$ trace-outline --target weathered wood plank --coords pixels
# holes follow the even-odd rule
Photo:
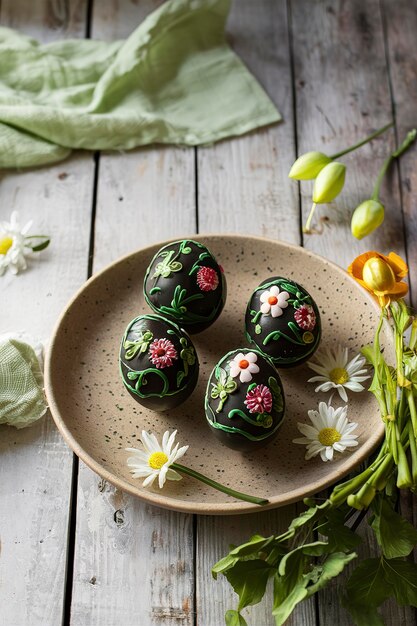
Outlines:
[[[397,135],[397,142],[402,140],[408,131],[417,126],[416,106],[417,96],[417,68],[415,62],[417,52],[417,41],[415,35],[417,24],[417,14],[416,7],[411,3],[404,0],[400,0],[394,4],[384,1],[381,6],[385,29],[387,54],[388,59]],[[401,159],[399,166],[401,193],[408,262],[410,271],[409,277],[411,305],[416,309],[417,303],[417,220],[416,201],[414,195],[417,185],[417,148],[415,144]],[[401,499],[401,512],[417,525],[417,508],[415,496],[408,494]],[[414,553],[414,561],[417,556],[416,549]]]
[[[234,3],[228,26],[232,45],[260,81],[283,115],[284,122],[240,138],[218,144],[212,148],[198,148],[198,177],[199,225],[202,232],[235,232],[267,236],[295,243],[300,243],[298,189],[289,184],[287,176],[291,164],[295,157],[292,92],[286,6],[286,2],[264,1],[260,10],[259,4],[247,0]],[[198,623],[202,626],[217,626],[224,623],[224,614],[227,609],[236,607],[236,595],[222,576],[214,582],[210,573],[211,566],[228,552],[229,544],[243,542],[257,531],[268,536],[285,528],[296,513],[296,508],[292,506],[274,511],[236,518],[198,517],[196,576],[197,580],[197,607]],[[258,626],[272,626],[275,622],[271,615],[272,597],[268,591],[265,602],[247,611],[248,623]],[[308,602],[297,609],[288,623],[305,626],[316,624],[314,602]]]
[[[398,142],[402,141],[408,131],[417,126],[417,67],[415,61],[417,54],[417,40],[415,35],[417,27],[417,12],[415,3],[404,0],[398,0],[394,3],[385,0],[382,4],[382,9],[386,31],[388,55]],[[399,167],[401,186],[401,192],[408,260],[410,271],[409,281],[411,286],[413,303],[415,308],[417,301],[417,203],[416,199],[417,181],[417,145],[415,144],[401,158]]]
[[[5,626],[56,626],[61,623],[63,610],[69,506],[71,487],[72,455],[55,428],[51,418],[49,414],[30,428],[21,431],[5,426],[0,426],[0,453],[2,473],[0,484],[0,530],[1,548],[0,571],[0,623]],[[22,329],[47,341],[60,311],[68,299],[86,278],[88,253],[93,165],[91,157],[78,155],[56,166],[29,172],[3,171],[0,178],[1,219],[8,219],[11,210],[19,210],[23,224],[30,219],[34,220],[33,231],[52,235],[52,245],[32,262],[28,270],[17,277],[2,276],[2,306],[0,316],[1,331]],[[4,0],[1,7],[0,20],[2,25],[16,27],[44,41],[64,36],[62,30],[54,30],[61,17],[47,1],[32,2],[30,12],[26,3],[18,0],[11,2]],[[81,16],[77,22],[70,18],[64,33],[77,35],[84,27]],[[80,12],[85,3],[78,2],[73,8]]]
[[[177,625],[191,626],[194,622],[193,516],[175,513],[149,506],[103,483],[81,462],[79,476],[74,579],[71,622],[74,626],[85,625],[113,626],[117,623],[138,624],[142,626]],[[94,272],[123,254],[156,241],[195,232],[194,151],[167,147],[141,149],[121,155],[102,154],[100,158],[95,229]],[[155,5],[151,0],[135,4],[126,0],[116,3],[95,3],[91,36],[110,40],[127,36],[132,30]]]
[[[321,150],[329,154],[351,144],[391,120],[392,113],[382,25],[378,2],[373,0],[366,3],[356,0],[348,3],[337,1],[330,4],[322,0],[313,0],[309,5],[306,20],[306,3],[302,0],[292,0],[292,24],[296,94],[296,107],[299,153],[314,149]],[[343,159],[348,165],[346,184],[341,196],[331,205],[318,208],[318,216],[325,217],[322,234],[305,236],[305,246],[345,267],[360,253],[370,249],[385,252],[392,250],[404,255],[401,202],[395,169],[384,186],[382,199],[386,207],[386,218],[383,226],[372,236],[358,242],[350,235],[350,219],[352,211],[362,200],[370,196],[374,180],[384,158],[394,146],[394,132],[390,131],[369,145]],[[338,591],[343,587],[343,580],[336,579],[319,597],[319,616],[321,626],[350,625],[352,620],[338,604]],[[414,624],[413,612],[390,603],[382,611],[387,624]],[[362,557],[368,556],[376,546],[373,535],[365,526],[362,530],[365,546],[358,551]],[[311,206],[311,185],[303,183],[301,187],[303,216],[304,222]]]

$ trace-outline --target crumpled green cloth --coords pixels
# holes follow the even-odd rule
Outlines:
[[[127,40],[109,43],[91,40],[69,40],[42,45],[30,38],[8,28],[0,28],[0,167],[18,167],[35,166],[63,159],[75,148],[94,150],[108,149],[121,150],[152,143],[168,143],[190,145],[206,144],[230,136],[242,134],[255,128],[282,119],[275,106],[248,70],[227,44],[225,38],[225,24],[231,0],[170,0],[147,17]]]
[[[8,424],[20,429],[30,425],[45,414],[47,406],[43,389],[43,375],[40,363],[33,347],[27,343],[14,338],[0,339],[0,424]]]

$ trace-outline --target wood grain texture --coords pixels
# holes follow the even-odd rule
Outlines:
[[[301,0],[292,0],[292,33],[294,57],[299,155],[311,149],[331,154],[351,144],[390,121],[392,116],[388,71],[386,62],[382,22],[377,1],[328,2],[317,0],[310,2],[306,21],[306,4]],[[353,154],[341,159],[348,167],[344,190],[332,205],[318,207],[317,214],[327,220],[321,222],[323,234],[305,236],[305,246],[345,267],[359,254],[367,250],[394,251],[404,255],[401,201],[396,170],[392,168],[382,190],[381,198],[386,207],[385,223],[377,232],[361,241],[355,241],[350,232],[350,219],[352,211],[360,202],[370,196],[375,178],[383,160],[393,148],[395,143],[394,130],[390,131]],[[319,617],[321,626],[349,626],[352,620],[336,601],[343,588],[346,576],[335,579],[319,596]],[[395,624],[414,625],[413,612],[389,602],[382,611],[387,625]],[[374,536],[364,524],[361,530],[365,545],[358,551],[362,558],[368,556],[377,548]],[[301,186],[303,216],[304,222],[311,205],[311,184],[303,182]],[[353,571],[354,564],[346,570]]]
[[[386,44],[391,82],[398,143],[402,141],[408,131],[417,126],[417,40],[415,34],[417,30],[417,8],[414,2],[399,0],[394,3],[385,0],[381,5],[386,34]],[[417,188],[417,142],[400,158],[399,167],[402,202],[407,250],[407,255],[410,272],[409,279],[414,307],[416,307],[417,299],[417,202],[416,194]]]
[[[104,486],[96,475],[81,462],[79,474],[76,537],[71,622],[73,626],[113,626],[119,622],[129,626],[192,625],[194,621],[194,570],[193,517],[148,506],[108,485]],[[194,178],[194,150],[169,147],[149,147],[122,154],[102,154],[99,161],[93,271],[97,271],[120,256],[154,242],[195,232],[196,223]],[[157,4],[149,0],[137,4],[125,0],[116,2],[95,2],[91,36],[109,40],[126,37]],[[139,278],[137,288],[142,289]]]
[[[1,5],[0,21],[1,25],[16,29],[45,43],[64,38],[81,38],[85,37],[88,0],[36,0],[29,3],[25,0],[2,0]]]
[[[1,548],[0,571],[0,625],[5,626],[56,626],[62,623],[68,534],[68,524],[73,456],[54,426],[51,416],[47,415],[30,428],[18,431],[12,427],[0,426],[1,479],[0,484],[0,534]],[[87,276],[93,170],[93,158],[75,154],[71,159],[52,167],[25,172],[3,171],[0,176],[0,220],[8,219],[11,211],[18,210],[23,223],[33,218],[32,232],[51,234],[52,242],[49,248],[34,258],[26,272],[16,277],[7,274],[2,277],[2,304],[0,318],[0,331],[24,330],[47,342],[60,311]],[[1,5],[0,21],[3,26],[15,27],[30,35],[45,41],[83,34],[85,27],[84,11],[86,2],[60,3],[41,0],[30,4],[17,0],[4,0]],[[69,14],[64,15],[59,11],[66,5]]]
[[[232,140],[221,142],[211,147],[198,149],[198,178],[199,226],[200,232],[233,232],[263,235],[294,243],[300,243],[298,189],[288,183],[288,172],[295,155],[291,77],[285,1],[264,0],[261,11],[258,4],[247,0],[234,2],[228,24],[229,42],[254,74],[283,115],[283,122]]]
[[[295,243],[300,243],[298,190],[288,182],[288,171],[295,157],[291,76],[287,25],[286,2],[267,1],[262,3],[261,12],[258,4],[248,1],[234,3],[228,25],[229,41],[252,71],[276,104],[284,118],[284,122],[242,137],[217,144],[211,148],[198,148],[198,206],[200,232],[236,232],[267,236]],[[297,507],[291,506],[269,512],[235,518],[201,517],[197,518],[197,559],[196,563],[197,619],[198,626],[218,626],[223,623],[225,610],[236,607],[237,597],[222,575],[214,582],[210,572],[213,564],[227,553],[230,544],[245,541],[256,532],[269,536],[286,527],[295,514]],[[275,622],[271,615],[272,595],[270,589],[264,602],[247,611],[248,623],[254,626],[272,626]],[[308,626],[316,623],[314,601],[309,601],[296,609],[288,624]]]
[[[68,517],[71,483],[72,455],[55,428],[51,418],[49,414],[28,429],[20,430],[5,426],[0,426],[0,456],[1,470],[0,493],[0,534],[1,548],[0,571],[0,625],[5,626],[56,626],[61,623],[65,581]],[[0,180],[0,219],[8,219],[11,211],[18,210],[23,224],[33,218],[32,233],[46,233],[52,235],[52,243],[48,249],[33,258],[27,271],[15,277],[6,273],[2,278],[2,305],[0,313],[0,331],[25,330],[37,337],[47,341],[61,309],[86,278],[87,269],[92,181],[92,158],[75,156],[70,160],[51,168],[22,173],[2,172]]]

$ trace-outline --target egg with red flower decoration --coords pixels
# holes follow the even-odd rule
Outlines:
[[[282,277],[273,277],[263,281],[252,293],[247,308],[245,318],[246,335],[249,342],[255,345],[262,353],[270,358],[276,367],[292,367],[302,363],[312,356],[319,345],[321,337],[321,323],[319,310],[316,303],[310,294],[304,287],[292,280]]]
[[[226,297],[226,282],[223,270],[207,247],[201,243],[191,240],[181,240],[170,243],[157,251],[147,270],[144,282],[144,295],[149,306],[156,312],[177,323],[191,333],[200,332],[210,326],[219,316],[224,306]]]
[[[197,383],[199,368],[198,358],[193,344],[189,336],[174,323],[158,315],[142,315],[137,317],[129,323],[123,336],[120,348],[119,361],[121,377],[126,388],[133,398],[145,407],[156,410],[167,410],[179,405],[190,396]]]
[[[244,348],[232,351],[223,356],[217,364],[210,375],[205,396],[205,412],[207,421],[214,435],[224,444],[233,449],[245,452],[260,448],[274,439],[284,418],[285,404],[284,392],[279,375],[271,361],[257,350]]]

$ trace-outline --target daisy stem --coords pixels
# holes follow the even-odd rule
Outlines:
[[[177,463],[172,463],[171,465],[172,469],[201,481],[202,482],[232,497],[255,504],[263,505],[267,504],[269,500],[245,494],[230,488],[219,483],[192,469]]]

